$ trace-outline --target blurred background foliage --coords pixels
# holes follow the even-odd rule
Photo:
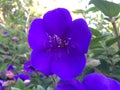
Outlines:
[[[119,32],[120,28],[120,18],[119,20],[120,14],[119,15],[120,9],[120,4],[118,4],[104,0],[91,0],[88,5],[85,9],[81,9],[73,10],[71,13],[73,14],[81,17],[81,16],[85,18],[93,34],[93,35],[88,55],[87,56],[87,66],[83,74],[79,77],[77,78],[81,79],[87,74],[93,72],[99,72],[104,74],[107,76],[111,77],[120,81],[120,36]],[[33,19],[37,17],[41,17],[49,8],[46,7],[48,6],[44,6],[41,10],[41,12],[38,11],[40,3],[39,0],[0,0],[0,73],[3,73],[5,69],[6,69],[8,65],[13,64],[16,69],[14,73],[17,74],[23,72],[23,65],[29,58],[29,57],[31,50],[28,45],[27,42],[27,34],[29,27],[30,23]],[[52,78],[50,77],[43,77],[41,73],[31,73],[31,84],[30,86],[26,88],[23,83],[22,81],[18,81],[16,85],[10,86],[12,90],[53,90],[52,87]],[[56,0],[51,0],[51,2],[56,2]],[[2,74],[0,74],[0,79],[2,79]]]

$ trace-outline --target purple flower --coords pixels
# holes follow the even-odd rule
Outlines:
[[[0,43],[0,47],[3,47],[3,44]]]
[[[0,80],[0,90],[5,90],[3,86],[2,87],[3,82],[4,81]]]
[[[85,20],[83,19],[77,19],[73,21],[72,20],[70,13],[65,9],[63,8],[58,8],[47,12],[43,17],[43,19],[38,18],[34,20],[33,21],[31,24],[28,36],[28,42],[30,46],[32,49],[31,58],[30,58],[32,66],[37,70],[47,75],[50,75],[55,74],[59,76],[62,79],[66,80],[71,79],[81,74],[85,67],[86,61],[85,55],[88,51],[89,46],[91,38],[91,33]]]
[[[30,76],[27,74],[19,73],[21,74],[16,75],[15,78],[16,82],[18,79],[21,79],[27,88],[30,84]]]
[[[67,80],[67,81],[62,80],[59,82],[58,83],[58,84],[55,89],[56,90],[85,90],[84,86],[77,80],[75,79],[71,80]]]
[[[111,78],[109,78],[101,74],[97,73],[91,73],[93,74],[89,74],[84,77],[86,78],[84,78],[82,83],[83,83],[86,89],[87,90],[120,90],[120,83],[117,81]]]
[[[16,75],[15,78],[16,80],[20,79],[24,81],[26,80],[30,80],[30,76],[27,74],[21,74],[23,73]]]
[[[33,66],[32,66],[30,61],[28,61],[24,63],[24,70],[28,72],[34,72],[35,70]]]
[[[109,78],[99,73],[92,73],[87,75],[86,75],[83,80],[84,81],[80,82],[79,81],[75,79],[64,81],[66,80],[60,80],[60,83],[59,81],[55,89],[56,90],[120,90],[120,82],[117,81],[111,78]]]
[[[3,34],[6,35],[9,33],[6,31],[4,31]]]
[[[13,71],[15,69],[11,63],[7,68],[8,71]]]

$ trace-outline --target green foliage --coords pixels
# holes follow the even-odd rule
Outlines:
[[[112,38],[106,41],[106,46],[109,47],[120,40],[120,36],[117,37],[113,38]]]
[[[92,0],[89,2],[95,5],[95,6],[107,16],[111,18],[117,16],[119,14],[120,10],[120,5],[112,2],[110,2],[103,0]]]
[[[119,73],[120,65],[120,58],[119,60],[120,55],[120,51],[118,47],[117,42],[120,41],[120,36],[116,36],[115,34],[115,27],[112,26],[108,24],[109,22],[113,23],[113,21],[116,25],[116,26],[120,24],[119,15],[120,9],[120,5],[112,2],[110,2],[103,0],[92,0],[89,2],[95,5],[95,7],[88,8],[85,10],[78,10],[74,11],[74,13],[81,14],[87,19],[91,20],[90,25],[92,21],[93,22],[97,22],[98,23],[94,23],[95,28],[91,27],[90,28],[91,30],[93,35],[89,51],[88,58],[92,58],[95,59],[100,60],[100,65],[94,67],[90,67],[88,66],[85,70],[82,76],[78,77],[81,79],[87,74],[93,72],[99,72],[104,74],[108,76],[118,80],[120,81],[120,71]],[[91,17],[89,17],[89,12],[95,13],[93,14],[96,15],[96,17],[95,18]],[[99,15],[99,17],[97,17],[97,11],[98,13]],[[114,16],[114,19],[116,20],[111,21]],[[104,16],[101,14],[104,13],[105,16]],[[100,11],[103,13],[98,12],[98,11]],[[104,25],[108,25],[107,27]],[[116,28],[119,29],[117,26]],[[119,35],[119,33],[117,34]]]
[[[18,80],[15,86],[18,88],[20,88],[22,90],[25,88],[25,85],[21,79],[18,79]]]

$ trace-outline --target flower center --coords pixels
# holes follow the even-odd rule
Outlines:
[[[51,36],[49,35],[48,34],[49,38],[49,43],[51,48],[59,48],[66,47],[71,39],[72,38],[69,38],[63,39],[56,35]]]

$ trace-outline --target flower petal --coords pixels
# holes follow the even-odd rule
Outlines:
[[[104,75],[96,73],[94,73],[86,75],[83,81],[83,83],[87,89],[88,90],[109,90],[108,83],[109,83],[107,79]]]
[[[120,90],[120,82],[117,81],[111,78],[108,78],[109,82],[109,84],[110,90]]]
[[[44,74],[48,75],[52,74],[51,71],[51,62],[52,64],[51,59],[51,55],[53,55],[49,52],[41,52],[33,51],[31,55],[31,63],[34,68],[39,71],[43,73]]]
[[[12,64],[10,64],[7,69],[9,71],[13,71],[15,69]]]
[[[36,19],[32,21],[29,31],[28,36],[28,42],[31,48],[34,49],[40,49],[38,50],[45,48],[46,46],[47,41],[48,43],[48,38],[46,33],[43,27],[43,20],[38,18],[36,18]]]
[[[84,86],[85,84],[86,90],[119,90],[120,88],[120,84],[115,80],[108,78],[105,76],[101,74],[97,73],[94,73],[86,75],[83,81]]]
[[[4,81],[0,80],[0,90],[5,90],[3,86],[2,85]]]
[[[24,81],[26,80],[30,80],[30,76],[28,74],[24,74],[23,73],[19,74],[15,76],[16,80],[20,79],[19,78]]]
[[[87,53],[88,51],[89,46],[91,39],[92,34],[89,28],[88,27],[88,26],[85,20],[83,19],[77,19],[73,21],[70,27],[71,29],[71,36],[70,34],[71,39],[70,44],[69,44],[72,49],[73,47],[74,51],[75,49],[79,51],[81,53]]]
[[[83,85],[77,80],[75,79],[71,79],[73,80],[66,80],[68,81],[61,80],[59,81],[57,87],[56,86],[55,90],[85,90]]]
[[[30,60],[24,63],[24,70],[26,70],[28,72],[34,72],[35,70],[33,66],[31,65],[31,61]]]
[[[62,50],[58,51],[60,52],[56,52],[54,56],[56,57],[53,62],[52,65],[52,69],[53,73],[57,75],[63,80],[68,80],[73,78],[81,74],[83,71],[85,67],[86,61],[86,59],[84,54],[80,55],[76,54],[72,55],[69,55],[66,51]]]
[[[71,15],[70,15],[69,11],[63,8],[58,8],[47,12],[44,16],[43,18],[44,22],[44,26],[45,26],[47,31],[50,35],[54,35],[55,34],[59,36],[60,36],[64,35],[65,31],[68,27],[69,25],[72,21]]]

